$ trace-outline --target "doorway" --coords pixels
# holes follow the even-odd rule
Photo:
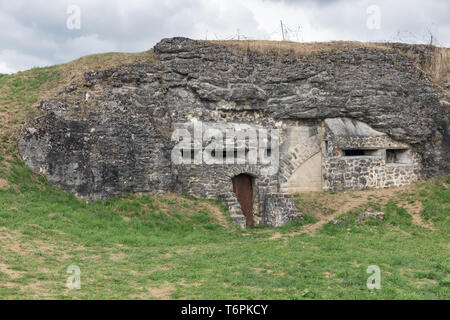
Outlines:
[[[232,179],[233,187],[233,191],[236,195],[236,197],[241,207],[241,209],[246,219],[246,226],[254,227],[253,210],[253,180],[252,176],[245,174],[241,174],[236,176]]]

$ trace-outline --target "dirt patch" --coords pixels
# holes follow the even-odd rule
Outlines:
[[[325,277],[325,278],[329,279],[330,278],[334,278],[335,276],[336,275],[327,271],[323,273]]]
[[[6,189],[8,185],[8,181],[2,178],[0,178],[0,189]]]
[[[307,212],[319,220],[318,222],[304,226],[301,231],[290,234],[291,235],[295,235],[301,233],[307,233],[313,235],[316,231],[318,229],[338,216],[344,213],[357,208],[367,203],[368,201],[368,194],[357,194],[353,191],[349,192],[344,192],[337,194],[332,194],[328,198],[326,192],[319,195],[316,193],[309,193],[309,197],[312,199],[316,198],[313,202],[321,204],[311,209],[311,207]],[[304,211],[300,204],[299,211]],[[301,197],[304,197],[303,193]]]
[[[192,287],[198,287],[202,285],[202,282],[186,282],[186,280],[185,279],[181,279],[181,282],[180,280],[179,285],[183,286]]]
[[[319,192],[312,192],[295,195],[296,204],[300,211],[308,213],[320,221],[303,226],[302,230],[289,234],[292,236],[302,233],[307,233],[313,236],[320,227],[346,212],[366,206],[373,202],[380,206],[384,206],[391,199],[396,199],[401,194],[417,191],[417,186],[413,184],[405,187],[382,188],[380,189],[362,190],[340,191],[335,193]],[[420,216],[417,214],[415,219],[419,223]],[[421,210],[419,207],[414,210]]]
[[[148,288],[147,291],[137,295],[132,295],[131,298],[147,299],[152,298],[152,299],[165,300],[171,300],[171,294],[177,289],[173,285],[166,283],[165,285],[158,287]]]
[[[18,295],[20,297],[26,296],[29,299],[47,299],[51,297],[51,293],[54,283],[47,281],[39,281],[31,283],[25,285],[21,283],[9,282],[2,282],[1,285],[2,288],[6,288],[18,290],[21,293],[17,294],[14,294],[10,296],[5,296],[6,299],[17,299]]]
[[[149,272],[152,273],[158,271],[169,271],[170,269],[169,267],[161,266],[156,266],[158,267],[153,267],[151,271]]]
[[[16,230],[10,230],[6,228],[0,228],[0,244],[3,249],[11,251],[23,257],[26,257],[34,255],[38,252],[56,256],[66,259],[71,258],[71,255],[67,252],[71,250],[86,251],[85,247],[81,245],[76,245],[70,242],[61,242],[55,245],[41,239],[23,240],[24,235],[20,232]],[[42,227],[34,225],[38,229]]]
[[[10,230],[6,228],[0,228],[0,244],[2,248],[7,250],[12,251],[20,255],[23,255],[23,250],[18,240],[22,235],[19,231],[14,230]]]
[[[39,240],[33,240],[27,244],[26,248],[23,248],[26,250],[26,254],[34,254],[38,252],[54,256],[58,256],[64,259],[68,259],[73,256],[67,252],[75,249],[80,251],[83,250],[83,246],[74,246],[70,243],[63,243],[59,246],[54,245],[45,241]]]
[[[416,286],[421,287],[429,285],[436,285],[439,283],[436,280],[432,279],[420,279],[422,280],[415,281]]]
[[[275,271],[270,269],[258,268],[251,268],[253,269],[257,272],[261,274],[268,274],[281,276],[285,276],[286,274],[285,272],[281,271]]]
[[[123,221],[127,222],[131,221],[131,218],[126,216],[119,216],[121,217]]]
[[[176,213],[186,214],[184,215],[190,216],[196,213],[201,210],[205,210],[216,220],[218,224],[225,228],[229,225],[227,221],[224,213],[219,207],[214,205],[210,203],[206,200],[201,199],[195,200],[187,199],[181,195],[173,194],[165,194],[161,195],[155,196],[154,200],[154,204],[165,212],[170,216],[172,216]]]
[[[423,210],[423,206],[421,202],[417,201],[413,202],[413,203],[404,201],[406,202],[400,202],[399,205],[400,206],[407,210],[408,213],[412,215],[421,214],[419,213]]]
[[[22,291],[31,291],[35,294],[31,295],[34,299],[39,299],[48,298],[52,295],[48,294],[53,290],[51,289],[54,285],[54,283],[49,281],[40,281],[36,282],[30,283],[29,284],[21,288]]]
[[[281,238],[282,237],[281,233],[277,232],[275,233],[269,238],[267,239],[270,240],[276,240]]]
[[[352,265],[358,268],[361,266],[357,261],[352,261]]]
[[[208,203],[204,203],[205,206],[207,211],[211,214],[210,215],[217,219],[218,223],[223,227],[227,227],[228,225],[226,218],[223,211],[219,208],[216,206],[212,205]]]
[[[3,263],[0,263],[0,272],[5,274],[9,276],[13,280],[21,277],[24,273],[24,272],[19,271],[10,269],[9,266]]]
[[[112,253],[109,255],[109,259],[114,261],[118,261],[123,260],[126,256],[127,255],[123,252],[120,252],[116,253]]]
[[[423,205],[420,201],[416,201],[412,203],[408,202],[403,202],[399,203],[399,206],[403,207],[412,217],[412,223],[419,226],[430,229],[434,230],[434,228],[431,222],[425,221],[422,217],[420,213],[423,209]]]
[[[16,288],[18,287],[17,284],[10,282],[3,282],[2,285],[2,287],[7,288]]]

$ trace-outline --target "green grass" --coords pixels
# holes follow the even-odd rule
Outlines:
[[[24,119],[36,114],[36,110],[32,108],[28,108],[28,106],[38,103],[42,92],[47,92],[56,87],[59,83],[61,79],[61,73],[55,65],[51,67],[39,68],[35,68],[24,72],[20,72],[14,75],[0,75],[0,93],[2,100],[2,105],[6,105],[13,106],[16,112],[17,117],[15,123],[22,121]]]
[[[87,203],[62,192],[48,183],[44,177],[32,174],[19,160],[3,161],[0,176],[9,180],[9,188],[0,191],[0,257],[0,298],[114,299],[165,298],[224,299],[450,299],[448,226],[450,192],[448,188],[449,176],[423,183],[416,192],[403,197],[415,197],[423,203],[422,216],[435,224],[432,230],[412,224],[410,215],[392,199],[383,207],[386,217],[385,221],[370,220],[359,224],[354,219],[363,208],[345,213],[346,223],[338,226],[324,225],[315,236],[297,233],[303,226],[317,221],[310,215],[304,223],[292,222],[280,228],[260,228],[241,230],[233,227],[228,219],[224,226],[208,211],[206,205],[218,206],[223,215],[227,216],[226,208],[219,202],[180,196],[176,198],[152,195],[130,195],[120,199]],[[366,287],[368,265],[378,265],[381,269],[381,290],[371,291]],[[81,290],[66,289],[67,268],[72,264],[81,268]],[[282,236],[272,238],[277,232]]]

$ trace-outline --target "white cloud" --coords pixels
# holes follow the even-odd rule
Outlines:
[[[6,64],[6,63],[0,61],[0,74],[9,74],[14,72],[14,70],[10,69]]]
[[[291,41],[318,41],[341,40],[425,42],[429,39],[428,29],[432,32],[441,45],[448,46],[450,42],[450,6],[447,0],[426,1],[416,0],[322,0],[318,1],[306,0],[301,1],[287,0],[186,0],[182,1],[172,0],[95,0],[55,0],[50,2],[42,0],[0,0],[0,70],[12,72],[38,66],[66,62],[87,54],[110,51],[124,51],[133,52],[147,50],[164,37],[184,36],[196,39],[226,39],[237,36],[238,30],[241,38],[281,40],[280,19],[292,30],[287,34]],[[381,12],[381,30],[371,30],[366,27],[367,7],[372,4],[379,5]],[[66,29],[67,7],[73,4],[81,8],[81,30],[70,30]]]
[[[44,59],[33,55],[29,55],[13,50],[8,49],[0,51],[0,73],[10,73],[15,72],[18,70],[24,70],[29,69],[35,67],[39,67],[51,65],[54,63],[50,60]],[[8,61],[13,62],[8,64]]]
[[[81,36],[67,39],[62,45],[65,51],[60,53],[56,52],[55,57],[60,60],[72,60],[85,55],[98,53],[118,51],[117,44],[109,40],[101,40],[97,34],[92,34],[87,36]]]
[[[259,24],[265,27],[267,31],[272,30],[271,39],[281,40],[281,34],[280,19],[293,31],[300,30],[297,38],[295,33],[291,35],[291,40],[298,41],[320,41],[343,40],[368,41],[400,41],[416,43],[425,43],[429,38],[428,29],[432,32],[441,45],[446,46],[450,45],[450,6],[447,0],[433,1],[411,0],[370,0],[348,1],[330,0],[314,1],[288,1],[276,0],[266,1],[264,6],[258,6],[259,0],[251,0],[245,3],[254,9],[255,17]],[[367,8],[373,4],[380,8],[381,26],[380,30],[367,28],[366,24],[368,17]]]

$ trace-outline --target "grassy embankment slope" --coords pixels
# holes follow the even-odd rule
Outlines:
[[[304,194],[295,196],[298,207],[308,216],[304,223],[292,223],[280,228],[258,228],[250,230],[239,230],[231,225],[225,208],[218,202],[173,195],[132,195],[103,202],[87,203],[76,199],[48,183],[44,177],[30,172],[18,158],[15,141],[21,122],[37,114],[36,103],[57,93],[63,86],[81,77],[83,71],[104,68],[115,64],[156,59],[151,52],[138,54],[110,54],[89,56],[64,65],[35,69],[11,75],[0,75],[0,299],[36,298],[87,299],[131,298],[272,299],[450,299],[450,245],[448,236],[450,231],[450,175],[407,187],[384,190]],[[381,267],[381,290],[371,291],[366,288],[367,268],[370,264]],[[387,214],[384,221],[355,222],[355,216],[370,206]],[[81,268],[81,290],[66,289],[67,268],[72,264]],[[346,217],[342,225],[332,226],[327,221],[337,217]]]

